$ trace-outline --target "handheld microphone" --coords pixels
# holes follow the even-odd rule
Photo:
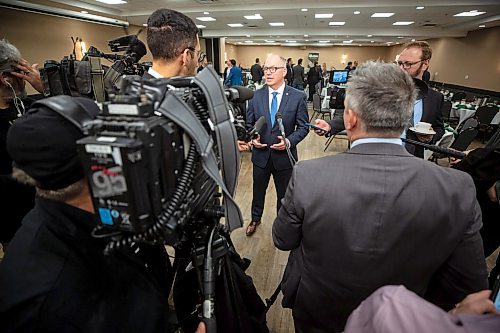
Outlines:
[[[440,153],[444,155],[454,157],[459,159],[463,159],[466,155],[466,154],[460,151],[454,149],[441,147],[440,146],[432,145],[413,140],[407,139],[402,138],[401,140],[406,143],[423,147],[434,152]]]
[[[281,112],[278,111],[276,114],[275,119],[278,123],[279,129],[283,138],[284,140],[285,138],[285,133],[283,124],[282,120],[282,116]]]
[[[262,127],[265,123],[266,121],[264,116],[261,116],[255,123],[253,128],[249,131],[249,135],[252,137],[259,132]]]

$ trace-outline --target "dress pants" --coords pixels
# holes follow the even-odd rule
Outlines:
[[[281,206],[281,200],[284,196],[290,179],[292,174],[292,166],[288,169],[280,170],[275,169],[271,159],[269,159],[265,168],[261,168],[253,164],[253,195],[251,213],[252,221],[260,221],[263,213],[267,188],[269,183],[270,177],[272,175],[276,189],[277,201],[277,213]]]

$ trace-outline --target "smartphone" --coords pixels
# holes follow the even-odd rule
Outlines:
[[[325,132],[323,133],[327,133],[330,132],[313,124],[306,122],[306,124],[307,126],[312,128],[316,131]]]
[[[498,274],[494,284],[490,298],[494,304],[497,311],[500,311],[500,295],[499,291],[500,287],[500,274]]]

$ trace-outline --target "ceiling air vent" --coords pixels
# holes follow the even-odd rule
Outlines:
[[[248,25],[247,28],[258,28],[258,26],[256,25]]]
[[[438,24],[430,23],[425,23],[427,24],[423,24],[422,27],[436,27],[437,25]]]

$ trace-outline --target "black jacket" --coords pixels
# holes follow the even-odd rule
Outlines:
[[[166,256],[163,247],[141,246],[137,253],[119,252],[107,256],[103,255],[105,240],[92,238],[90,234],[96,223],[95,215],[63,203],[37,198],[35,208],[23,219],[23,225],[14,238],[0,267],[0,318],[2,332],[166,332],[168,328],[167,320],[168,308],[168,285],[166,278]]]
[[[257,63],[255,63],[251,68],[252,81],[255,82],[259,82],[262,80],[263,74],[264,74],[261,66]]]

